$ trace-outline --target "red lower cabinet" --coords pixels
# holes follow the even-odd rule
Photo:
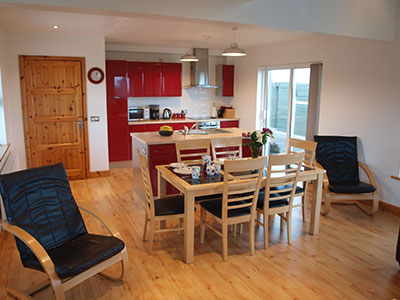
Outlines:
[[[157,171],[155,167],[158,165],[165,165],[177,161],[176,151],[175,144],[164,144],[160,145],[148,145],[148,159],[150,174],[154,196],[158,194]],[[167,194],[176,194],[180,192],[167,182],[166,191]]]
[[[220,123],[220,127],[223,128],[239,128],[239,122],[238,120],[230,121],[222,121],[221,119]]]

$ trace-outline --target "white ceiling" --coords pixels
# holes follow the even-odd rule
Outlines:
[[[55,32],[73,34],[90,34],[104,36],[107,43],[115,43],[131,45],[185,48],[202,47],[213,49],[223,49],[228,47],[233,39],[232,26],[239,26],[236,36],[236,40],[241,48],[244,48],[295,39],[311,33],[268,28],[260,26],[246,25],[218,22],[211,22],[175,18],[140,16],[133,17],[74,13],[68,12],[44,11],[14,7],[0,6],[0,28],[6,31],[41,32]],[[52,25],[58,25],[59,29],[53,30]]]

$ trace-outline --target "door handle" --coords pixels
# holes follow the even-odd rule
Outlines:
[[[78,124],[79,131],[80,130],[82,130],[82,120],[80,119],[79,121],[75,122],[72,123],[77,124]]]

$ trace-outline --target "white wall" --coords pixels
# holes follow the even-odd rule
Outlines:
[[[3,93],[3,88],[2,90],[4,73],[5,55],[5,37],[4,33],[0,30],[0,144],[6,144],[7,142],[5,124],[4,108]]]
[[[236,107],[244,128],[253,129],[255,125],[257,67],[261,65],[273,66],[285,64],[318,61],[322,61],[323,65],[320,110],[318,133],[330,135],[355,135],[359,137],[359,160],[367,163],[378,181],[381,200],[400,207],[400,183],[389,176],[399,174],[400,160],[400,141],[399,137],[400,127],[399,115],[400,110],[400,35],[398,29],[397,37],[395,42],[383,42],[360,39],[331,36],[318,36],[251,49],[247,49],[248,56],[244,58],[236,60],[236,80],[235,91],[236,95],[232,103]]]
[[[224,105],[230,105],[233,97],[217,97],[215,94],[215,89],[206,88],[193,88],[187,89],[183,88],[181,97],[134,97],[128,98],[128,106],[141,106],[153,104],[158,104],[162,113],[163,108],[167,107],[171,109],[173,113],[179,113],[183,110],[188,110],[188,117],[210,117],[213,103],[218,107]],[[138,61],[159,62],[178,62],[182,54],[148,53],[121,51],[106,51],[106,59],[117,60]],[[216,65],[230,62],[221,56],[213,56],[209,55],[209,84],[215,84]],[[190,85],[190,62],[182,62],[182,87]]]
[[[86,63],[86,72],[93,67],[99,67],[104,70],[105,68],[105,48],[104,37],[96,36],[63,35],[56,33],[25,33],[5,32],[5,70],[4,75],[5,105],[7,132],[8,142],[12,144],[14,150],[16,155],[16,168],[25,168],[26,164],[25,145],[24,140],[20,86],[19,75],[19,66],[18,55],[40,55],[85,57]],[[106,90],[105,79],[101,84],[97,85],[91,84],[87,79],[87,98],[88,118],[92,115],[100,116],[100,122],[96,123],[88,122],[90,165],[90,171],[109,170],[108,155],[107,124],[106,99]]]

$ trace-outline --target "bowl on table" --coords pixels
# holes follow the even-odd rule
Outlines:
[[[173,131],[168,131],[160,130],[159,133],[161,136],[171,136],[173,133]]]

